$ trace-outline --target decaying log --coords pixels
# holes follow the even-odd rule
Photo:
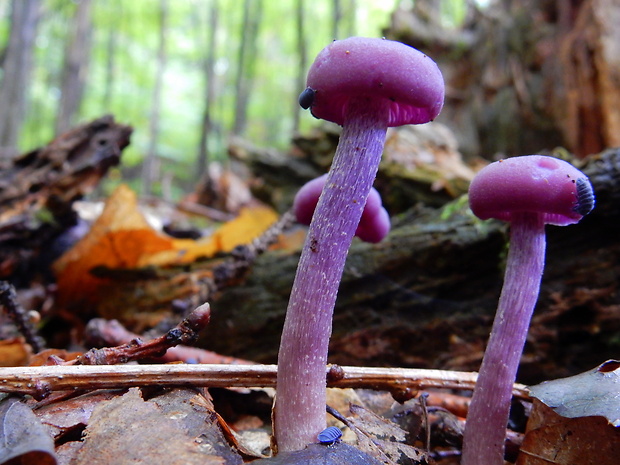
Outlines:
[[[429,344],[439,344],[445,354],[446,337],[475,330],[488,316],[498,285],[498,258],[504,245],[503,226],[499,223],[479,223],[467,212],[465,203],[454,211],[426,209],[413,210],[395,219],[393,230],[383,242],[372,246],[355,240],[347,261],[335,311],[331,355],[333,362],[357,365],[389,365],[430,367],[434,361],[420,359],[417,352],[429,356],[433,349]],[[258,259],[244,283],[223,291],[217,299],[212,301],[213,317],[205,333],[206,342],[211,349],[224,353],[243,354],[247,358],[263,362],[275,361],[277,353],[280,333],[299,253],[273,252]]]
[[[329,360],[337,364],[404,366],[466,370],[477,370],[489,331],[503,277],[502,266],[507,236],[505,223],[481,222],[472,216],[462,198],[440,209],[412,210],[396,218],[393,230],[384,242],[374,245],[355,242],[348,259],[336,307]],[[520,373],[522,382],[533,383],[545,379],[565,376],[586,369],[617,354],[617,334],[620,329],[620,297],[615,291],[620,275],[620,226],[618,210],[620,171],[620,151],[612,150],[588,162],[584,169],[591,177],[599,197],[596,210],[579,224],[564,228],[548,227],[547,264],[538,306],[533,322]],[[211,300],[213,316],[202,343],[211,350],[266,363],[276,361],[280,332],[298,257],[282,252],[271,252],[259,258],[244,283],[223,291],[217,299]]]
[[[383,156],[374,186],[382,193],[384,202],[393,214],[403,212],[417,203],[438,207],[466,192],[475,170],[464,163],[457,147],[456,139],[447,127],[436,122],[423,125],[389,128]],[[294,137],[291,153],[282,153],[272,149],[258,149],[240,141],[231,144],[229,151],[232,158],[242,162],[251,173],[253,192],[257,197],[281,211],[289,208],[299,187],[310,180],[327,172],[333,158],[338,141],[339,128],[330,123],[307,135]]]
[[[460,149],[467,155],[512,156],[538,152],[543,149],[561,145],[581,157],[620,145],[620,136],[617,129],[620,119],[620,62],[618,58],[620,3],[611,0],[555,1],[506,0],[482,7],[467,1],[469,11],[465,22],[457,28],[440,24],[433,16],[420,11],[419,1],[410,6],[404,4],[393,13],[391,26],[383,33],[388,38],[398,40],[423,50],[437,61],[446,79],[446,106],[437,120],[452,128],[458,136]]]
[[[2,279],[11,278],[13,282],[20,281],[14,275],[37,257],[41,249],[47,249],[51,240],[60,233],[76,223],[76,215],[72,208],[72,203],[92,191],[111,167],[119,164],[122,150],[129,144],[132,128],[115,122],[112,116],[105,116],[64,133],[44,147],[32,151],[12,160],[3,160],[0,169],[0,275]]]

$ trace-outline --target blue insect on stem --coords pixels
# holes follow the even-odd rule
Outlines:
[[[342,436],[342,432],[339,428],[334,426],[330,426],[325,429],[318,434],[317,438],[320,444],[326,445],[328,446],[332,446],[340,442]]]
[[[595,202],[595,198],[591,184],[587,178],[578,178],[576,182],[577,192],[577,200],[573,210],[579,214],[583,216],[587,215],[594,207]]]

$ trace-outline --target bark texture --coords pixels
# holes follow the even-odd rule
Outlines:
[[[469,14],[463,25],[456,29],[440,25],[433,15],[421,10],[421,4],[408,9],[399,8],[392,16],[392,23],[384,35],[424,50],[438,63],[446,79],[446,105],[438,120],[450,126],[458,136],[461,149],[467,155],[499,156],[522,155],[562,146],[581,157],[620,145],[620,136],[617,130],[620,118],[620,29],[616,26],[620,21],[620,4],[615,0],[557,1],[510,0],[493,3],[488,9],[478,9],[473,2],[469,2]]]
[[[0,164],[0,277],[22,285],[21,276],[32,279],[31,266],[43,270],[55,254],[62,253],[62,247],[55,251],[52,243],[60,234],[76,224],[77,219],[72,207],[73,202],[92,192],[109,169],[120,162],[121,152],[129,143],[132,128],[116,123],[112,116],[106,116],[66,132],[45,146]]]

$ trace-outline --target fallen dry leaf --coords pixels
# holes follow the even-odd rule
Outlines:
[[[183,421],[188,414],[188,410],[180,405],[177,411],[162,408],[154,402],[144,401],[138,388],[132,388],[125,395],[103,403],[96,407],[86,428],[82,446],[72,462],[78,465],[140,464],[159,465],[223,465],[226,461],[217,455],[213,447],[199,440],[194,431],[189,431]]]
[[[531,396],[536,398],[551,408],[560,415],[571,418],[591,416],[601,416],[606,418],[613,426],[620,427],[620,361],[614,360],[609,360],[591,370],[574,376],[561,379],[544,382],[538,385],[530,387]]]
[[[231,448],[221,427],[220,418],[214,411],[212,402],[193,389],[175,389],[169,392],[149,400],[159,408],[165,416],[174,420],[182,427],[186,435],[190,437],[204,453],[208,453],[223,458],[226,464],[242,463],[240,456]]]
[[[112,399],[118,396],[118,392],[107,390],[99,390],[76,397],[56,402],[52,402],[41,406],[37,406],[35,413],[40,420],[47,429],[56,442],[63,442],[66,435],[76,434],[80,435],[82,430],[89,422],[92,412],[97,405],[104,401]]]
[[[571,377],[545,382],[530,388],[534,402],[517,465],[545,465],[549,464],[568,465],[576,464],[585,465],[608,465],[617,464],[620,453],[620,400],[618,394],[620,387],[620,361],[609,360],[592,370]]]
[[[12,338],[10,339],[0,341],[0,366],[12,367],[13,366],[22,366],[27,365],[32,353],[29,345],[25,344],[23,338]]]
[[[170,249],[173,245],[173,241],[153,230],[138,209],[136,196],[128,187],[120,185],[107,201],[102,213],[92,226],[89,233],[55,263],[54,268],[57,276],[58,292],[57,298],[59,306],[65,306],[69,300],[76,304],[89,304],[99,300],[98,286],[106,281],[90,275],[90,270],[98,265],[113,268],[136,268],[143,256]]]
[[[620,454],[620,429],[611,425],[604,417],[594,416],[575,418],[566,418],[556,413],[549,407],[534,398],[534,405],[517,461],[516,465],[617,465]]]
[[[125,269],[133,269],[154,266],[176,265],[190,263],[201,257],[210,257],[219,252],[228,252],[238,245],[248,243],[269,227],[277,218],[276,213],[268,207],[260,206],[242,209],[238,217],[225,224],[211,236],[196,241],[173,239],[153,229],[139,210],[135,193],[125,186],[120,185],[107,201],[102,213],[92,226],[88,234],[58,260],[54,264],[58,288],[57,301],[58,307],[65,308],[71,303],[71,307],[86,306],[84,311],[107,296],[107,279],[93,276],[91,272],[94,268]]]
[[[424,451],[405,443],[408,433],[395,423],[378,415],[367,409],[358,405],[352,404],[350,408],[352,416],[348,417],[349,426],[353,427],[358,439],[360,449],[388,464],[397,464],[402,457],[407,457],[412,464],[428,463],[428,456]]]
[[[278,219],[277,214],[269,207],[257,205],[255,206],[242,208],[238,216],[232,220],[225,223],[211,236],[196,241],[180,239],[173,240],[173,249],[153,254],[145,259],[142,265],[171,265],[191,263],[202,257],[210,257],[220,252],[229,252],[239,245],[248,243],[261,234]]]
[[[54,452],[54,443],[52,438],[36,416],[32,413],[32,409],[13,397],[7,397],[0,404],[0,463],[18,463],[22,465],[56,465],[57,461]]]

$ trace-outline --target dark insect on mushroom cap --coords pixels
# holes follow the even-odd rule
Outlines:
[[[326,445],[332,445],[340,441],[340,439],[342,436],[342,432],[339,428],[334,426],[330,426],[325,429],[318,434],[317,438],[320,443]]]
[[[574,211],[583,216],[587,215],[594,207],[595,202],[595,198],[592,187],[591,183],[585,178],[578,178],[576,182],[577,192],[577,199],[576,203],[574,207]]]
[[[302,91],[300,95],[298,100],[301,107],[305,110],[311,107],[314,100],[315,94],[315,90],[309,87],[308,87],[303,91]]]

